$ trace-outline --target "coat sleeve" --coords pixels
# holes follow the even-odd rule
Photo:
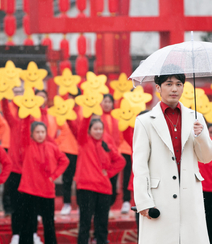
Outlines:
[[[67,120],[67,123],[71,131],[77,140],[78,134],[78,130],[77,121],[75,120]]]
[[[79,144],[80,145],[82,146],[83,145],[87,142],[88,134],[88,130],[91,117],[87,118],[83,118],[80,124],[78,133],[77,140]]]
[[[199,136],[195,137],[194,138],[194,148],[198,161],[204,163],[208,163],[212,161],[212,141],[210,138],[206,123],[205,122],[202,116],[199,113],[198,118],[201,124],[203,124],[203,129]]]
[[[0,180],[0,184],[6,183],[5,182],[9,176],[9,175],[11,171],[12,166],[12,162],[10,158],[6,152],[1,146],[0,149],[0,159],[1,169]]]
[[[57,162],[57,167],[51,176],[51,177],[53,181],[57,178],[64,172],[67,167],[69,163],[69,161],[65,154],[59,150],[60,149],[55,146],[54,145],[55,149],[55,155]]]
[[[135,126],[133,138],[133,164],[134,182],[133,180],[134,188],[134,198],[136,205],[138,213],[139,212],[143,210],[155,207],[154,201],[151,192],[150,179],[150,175],[149,171],[148,162],[151,150],[151,147],[147,132],[144,126],[141,122],[139,118],[137,118],[135,124]]]
[[[8,101],[7,99],[3,99],[2,102],[2,109],[4,117],[5,118],[7,122],[10,127],[13,127],[16,122],[17,124],[17,121],[12,114],[9,107]]]
[[[121,171],[124,167],[126,163],[126,161],[122,155],[114,148],[111,148],[109,154],[110,154],[111,162],[111,166],[107,171],[108,177],[110,178],[114,176]]]

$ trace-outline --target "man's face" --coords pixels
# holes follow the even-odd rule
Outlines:
[[[156,86],[156,91],[160,93],[161,99],[164,103],[173,108],[175,108],[176,107],[183,92],[183,88],[184,86],[182,82],[173,76],[169,78],[166,81],[161,84],[161,86],[157,85]]]

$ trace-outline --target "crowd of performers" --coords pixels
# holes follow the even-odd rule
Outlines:
[[[5,214],[11,214],[11,222],[12,236],[10,244],[42,244],[41,240],[37,234],[37,216],[41,215],[44,228],[44,236],[45,244],[57,244],[54,223],[54,216],[55,180],[62,174],[63,192],[63,206],[60,213],[63,215],[70,214],[72,209],[71,202],[71,187],[74,179],[76,183],[77,201],[80,216],[79,225],[78,244],[88,244],[92,217],[94,217],[94,234],[97,244],[107,244],[109,210],[116,200],[118,175],[122,170],[123,174],[122,186],[123,192],[123,201],[121,213],[126,213],[130,212],[131,193],[133,189],[133,176],[131,170],[131,164],[133,128],[129,127],[121,133],[118,128],[118,121],[110,115],[114,107],[114,100],[112,94],[105,94],[101,104],[103,112],[102,116],[93,115],[88,118],[83,118],[81,106],[75,105],[74,110],[77,114],[77,120],[67,121],[62,127],[57,125],[54,118],[47,113],[47,94],[45,90],[37,90],[35,94],[43,97],[46,101],[41,109],[41,117],[38,121],[29,116],[23,120],[18,117],[18,107],[13,103],[5,99],[1,100],[2,115],[0,115],[0,161],[1,165],[0,184],[4,184],[3,203]],[[205,179],[203,183],[207,224],[210,231],[212,227],[212,164],[204,165],[199,163],[200,171]],[[210,123],[209,128],[212,138],[212,127]],[[209,230],[209,236],[212,242],[212,235]],[[136,219],[138,226],[138,213]]]
[[[109,210],[116,200],[118,174],[123,170],[123,202],[120,213],[129,213],[132,187],[131,162],[133,129],[130,127],[122,133],[118,130],[118,121],[109,114],[114,107],[114,102],[112,94],[106,94],[101,104],[103,112],[102,116],[92,115],[88,118],[83,118],[81,107],[76,105],[74,110],[77,114],[77,120],[68,121],[62,126],[58,126],[54,118],[47,113],[47,94],[45,90],[36,90],[35,94],[41,96],[45,99],[45,104],[40,108],[42,117],[38,120],[29,116],[23,120],[18,117],[18,107],[12,102],[5,99],[1,100],[2,115],[0,119],[0,135],[1,139],[0,158],[2,169],[0,176],[0,183],[4,183],[3,204],[5,214],[11,213],[11,223],[12,235],[11,244],[42,244],[37,232],[37,216],[41,215],[44,228],[44,239],[46,244],[53,244],[57,243],[54,224],[55,179],[62,175],[64,205],[61,210],[62,215],[71,214],[71,188],[73,179],[76,183],[77,201],[80,216],[79,225],[78,244],[88,243],[92,217],[94,217],[95,235],[96,243],[107,244]]]

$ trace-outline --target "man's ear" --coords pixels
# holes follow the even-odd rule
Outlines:
[[[161,93],[161,87],[157,84],[154,86],[156,87],[156,91],[159,93]]]

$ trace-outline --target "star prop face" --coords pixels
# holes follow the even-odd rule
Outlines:
[[[88,90],[86,90],[83,95],[78,96],[75,98],[75,102],[80,106],[82,106],[83,110],[83,117],[88,118],[94,113],[94,114],[98,115],[102,115],[102,109],[100,105],[103,99],[103,95],[99,93],[95,93]]]
[[[212,102],[209,102],[208,107],[209,105],[210,111],[209,112],[204,114],[204,117],[208,123],[212,123]]]
[[[183,91],[182,95],[180,99],[180,103],[181,101],[183,105],[189,108],[192,106],[194,99],[194,89],[193,85],[189,82],[185,82]]]
[[[203,89],[198,88],[197,90],[196,88],[196,105],[197,111],[203,114],[204,115],[210,112],[211,108],[209,105],[209,103],[210,103],[208,98],[206,94],[205,94]],[[194,101],[191,107],[191,109],[195,110],[193,109],[195,109]]]
[[[124,93],[123,97],[129,101],[132,107],[140,107],[140,112],[145,110],[146,108],[146,103],[152,100],[152,95],[144,92],[143,88],[141,86],[137,86],[134,90],[133,92],[128,92]]]
[[[34,95],[34,91],[30,88],[26,88],[24,93],[23,96],[15,96],[13,100],[15,104],[19,107],[19,111],[18,114],[20,118],[25,118],[29,115],[31,115],[36,118],[40,118],[41,117],[41,113],[39,107],[43,105],[44,101],[44,98],[40,96],[36,96]]]
[[[82,89],[85,90],[89,89],[90,90],[99,93],[105,94],[109,93],[109,89],[108,88],[105,84],[107,80],[107,77],[105,75],[101,75],[97,76],[92,72],[88,71],[86,75],[87,81],[84,82],[81,86]]]
[[[5,80],[3,76],[2,77],[0,73],[0,100],[4,98],[11,100],[13,99],[14,95],[12,88],[10,87],[10,83]]]
[[[48,113],[53,116],[56,117],[56,121],[59,126],[63,126],[67,119],[68,120],[74,120],[78,117],[77,116],[74,110],[73,110],[75,103],[73,99],[69,99],[65,100],[63,99],[59,96],[55,96],[54,99],[54,106],[48,109]]]
[[[140,107],[132,107],[128,101],[129,100],[124,99],[121,101],[121,105],[120,108],[112,110],[111,115],[116,119],[119,121],[118,124],[119,130],[122,131],[126,130],[129,126],[134,128],[135,120],[137,115],[141,112]]]
[[[119,80],[115,80],[110,82],[110,86],[114,91],[114,92],[113,96],[115,100],[118,100],[122,98],[124,93],[127,92],[129,92],[133,87],[132,81],[130,81],[128,80],[126,75],[125,73],[121,73],[118,79]]]
[[[44,88],[43,81],[43,80],[47,75],[48,74],[46,70],[44,69],[38,69],[38,68],[35,62],[32,61],[28,64],[27,69],[28,70],[24,70],[20,73],[20,77],[24,80],[24,88],[31,87],[31,88],[35,88],[39,90],[41,90]]]
[[[9,84],[10,88],[18,87],[21,86],[20,74],[22,70],[23,69],[17,68],[15,67],[14,63],[10,60],[9,59],[6,63],[5,67],[0,69],[1,73],[1,75],[3,78],[3,80]]]
[[[62,96],[68,93],[72,94],[73,95],[77,95],[78,91],[77,84],[80,82],[81,78],[80,76],[76,75],[72,75],[72,73],[69,68],[65,68],[62,73],[62,76],[56,76],[54,79],[55,82],[58,86],[59,84],[59,94]]]

